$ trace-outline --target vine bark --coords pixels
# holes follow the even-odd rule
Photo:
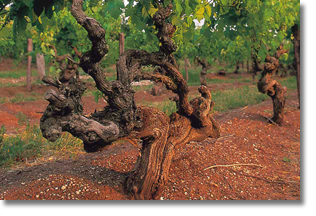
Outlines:
[[[294,57],[296,73],[297,83],[297,87],[299,103],[299,110],[300,108],[300,29],[298,25],[296,23],[292,28],[293,36],[294,34]]]
[[[259,91],[264,94],[268,94],[271,98],[273,102],[273,116],[271,120],[274,124],[275,123],[279,125],[282,125],[284,120],[284,110],[285,104],[286,88],[284,87],[277,81],[272,78],[272,75],[275,74],[279,66],[279,60],[280,56],[286,52],[288,51],[284,50],[282,44],[278,49],[275,56],[274,57],[270,56],[267,56],[264,64],[260,79],[257,86]],[[256,61],[257,67],[262,70],[262,66],[259,65],[258,61]]]
[[[57,90],[49,90],[44,97],[50,102],[41,120],[41,129],[44,137],[52,141],[58,139],[65,130],[83,141],[86,151],[91,152],[99,150],[104,147],[121,138],[131,140],[132,145],[139,142],[141,147],[141,155],[135,168],[126,179],[125,190],[134,199],[151,199],[159,197],[168,178],[168,174],[175,147],[179,146],[191,141],[201,141],[209,137],[219,138],[220,134],[220,127],[211,114],[214,103],[210,92],[206,86],[200,86],[199,91],[201,96],[189,101],[188,96],[189,90],[187,84],[179,70],[178,66],[172,53],[177,49],[172,39],[176,27],[166,21],[172,11],[172,5],[164,6],[158,2],[158,10],[153,17],[153,22],[158,31],[157,36],[161,45],[159,51],[151,53],[141,50],[127,50],[121,54],[117,63],[117,81],[107,81],[104,71],[99,67],[98,63],[108,51],[105,39],[105,31],[95,19],[87,17],[82,10],[83,0],[73,0],[71,13],[80,25],[85,28],[92,43],[91,50],[82,54],[77,53],[81,61],[77,63],[68,57],[65,72],[72,67],[79,66],[94,79],[96,86],[104,95],[107,99],[107,105],[102,111],[96,112],[88,117],[84,116],[81,98],[85,90],[85,83],[72,76],[67,79],[44,77],[43,81],[57,88]],[[176,95],[175,100],[178,110],[169,117],[165,113],[153,108],[136,106],[134,99],[134,92],[131,86],[132,81],[137,81],[143,79],[152,80],[163,84]],[[154,73],[145,73],[141,70],[143,66],[150,66],[158,68]]]
[[[202,67],[202,69],[200,73],[200,81],[201,85],[203,85],[207,86],[207,83],[206,78],[207,72],[211,67],[211,65],[204,59],[202,59],[198,57],[196,57],[195,60],[197,65],[201,65]]]

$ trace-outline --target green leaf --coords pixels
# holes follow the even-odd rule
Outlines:
[[[100,0],[90,0],[89,2],[89,6],[92,7],[93,7],[97,6]]]
[[[283,161],[286,162],[291,162],[291,159],[287,157],[283,157]]]
[[[152,18],[153,16],[158,10],[157,8],[156,8],[151,4],[152,7],[148,10],[148,14],[149,13]]]
[[[194,26],[192,26],[192,27],[188,29],[188,31],[184,33],[183,38],[183,39],[185,43],[193,39],[194,33]]]
[[[92,94],[94,97],[95,102],[98,103],[99,99],[102,98],[103,94],[103,93],[97,90],[95,91],[93,91]]]
[[[45,7],[45,12],[46,16],[50,19],[53,17],[54,11],[53,9],[54,5],[53,4],[47,7]]]
[[[37,16],[40,16],[44,9],[45,3],[45,1],[41,0],[34,0],[34,5],[33,9],[34,11]]]
[[[183,0],[174,0],[175,8],[175,12],[177,16],[180,16],[183,10],[182,5],[181,7],[182,1]]]
[[[185,13],[188,17],[192,12],[193,11],[192,8],[190,6],[190,0],[185,0]]]
[[[25,30],[27,25],[27,19],[26,21],[25,16],[27,16],[28,12],[28,7],[24,6],[24,7],[19,8],[18,13],[14,19],[13,30],[14,36],[21,35],[25,34]]]
[[[199,20],[197,21],[201,21],[204,17],[204,13],[205,9],[206,8],[203,7],[199,8],[196,12],[196,18]]]
[[[212,9],[210,5],[206,5],[205,8],[205,12],[210,18],[212,10]]]
[[[30,8],[34,7],[33,6],[33,0],[23,0],[23,3]]]
[[[172,24],[177,26],[180,25],[181,21],[179,17],[175,15],[173,16],[172,17],[172,21],[171,19]]]
[[[262,62],[266,57],[266,49],[261,47],[258,52],[258,56]]]
[[[144,22],[142,21],[141,20],[138,16],[135,15],[131,17],[132,21],[135,25],[138,30],[143,30],[146,26]]]
[[[124,8],[124,4],[122,0],[116,0],[112,1],[109,1],[107,4],[106,11],[115,19],[117,19],[122,13],[121,7],[122,8]]]

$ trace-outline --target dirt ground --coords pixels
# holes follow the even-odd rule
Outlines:
[[[176,149],[170,170],[169,180],[160,199],[167,200],[300,200],[300,114],[296,94],[292,93],[286,103],[285,124],[281,127],[273,124],[269,124],[267,118],[272,116],[272,101],[268,100],[260,104],[220,113],[214,116],[221,125],[222,131],[220,139],[208,139],[202,142],[191,142]],[[0,199],[11,200],[40,200],[44,199],[63,200],[77,199],[82,200],[122,200],[130,198],[123,192],[124,179],[133,168],[140,151],[128,143],[118,142],[97,153],[85,154],[74,160],[61,160],[34,165],[30,164],[22,168],[8,170],[0,169]],[[34,122],[39,120],[41,114],[36,112],[42,112],[48,104],[44,101],[18,103],[13,106],[9,104],[0,104],[0,125],[10,119],[9,113],[15,117],[15,109],[26,113]],[[102,107],[102,103],[97,105],[87,96],[84,100],[86,112],[92,112],[95,107]],[[12,125],[16,124],[12,119]],[[25,110],[29,110],[28,114]]]
[[[288,97],[286,103],[285,124],[281,127],[268,123],[268,119],[272,114],[272,103],[270,99],[260,104],[250,106],[215,114],[215,118],[221,125],[222,132],[219,139],[208,139],[201,142],[192,142],[177,148],[170,169],[169,180],[160,199],[165,200],[300,200],[300,110],[297,109],[298,105],[296,93],[292,92]],[[123,200],[130,198],[123,192],[123,185],[126,177],[133,168],[140,153],[138,149],[128,143],[120,141],[97,153],[86,153],[76,159],[66,160],[48,161],[40,164],[31,162],[13,169],[0,169],[0,199],[11,200]],[[31,124],[39,124],[39,120],[48,103],[44,100],[0,104],[0,125],[5,124],[8,134],[16,134],[25,128],[19,124],[18,113],[22,113],[29,119]],[[25,87],[5,87],[0,89],[0,97],[10,98],[22,92],[27,96],[34,94],[43,95],[50,87],[43,85],[35,85],[31,94],[26,91]],[[136,102],[146,101],[151,102],[162,102],[172,95],[169,91],[160,96],[153,96],[147,91],[140,91],[135,94]],[[88,114],[104,107],[105,103],[101,99],[97,105],[92,96],[85,96],[83,99],[85,114]],[[211,91],[228,89],[250,84],[242,83],[222,83],[209,86]],[[13,62],[2,60],[0,70],[11,70]],[[1,83],[9,83],[24,82],[23,77],[19,79],[0,79]],[[191,94],[197,95],[197,87],[190,87]],[[230,78],[211,75],[209,78],[224,79]],[[16,67],[24,67],[23,62]]]

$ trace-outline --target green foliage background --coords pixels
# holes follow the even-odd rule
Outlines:
[[[177,59],[188,58],[192,61],[194,57],[199,56],[206,59],[211,63],[215,60],[224,61],[234,65],[237,61],[249,60],[254,53],[262,61],[268,54],[273,55],[280,44],[284,43],[286,48],[290,50],[289,54],[284,56],[282,61],[289,64],[293,59],[293,51],[291,26],[300,23],[300,0],[218,0],[214,1],[200,0],[164,0],[165,6],[173,4],[173,12],[168,21],[177,27],[174,38],[178,48],[176,55]],[[91,44],[84,29],[78,25],[70,12],[71,1],[61,0],[42,1],[38,0],[0,0],[0,23],[1,27],[0,36],[0,56],[17,58],[25,57],[26,39],[30,37],[34,39],[34,53],[45,53],[47,61],[51,61],[53,52],[47,46],[51,44],[56,46],[59,56],[68,53],[75,55],[69,44],[76,47],[82,52],[89,50]],[[106,37],[110,50],[107,56],[102,62],[103,67],[114,64],[119,57],[118,44],[119,33],[123,32],[126,36],[125,45],[126,49],[141,49],[151,52],[157,51],[160,45],[156,36],[157,32],[152,21],[152,17],[158,9],[157,0],[131,0],[125,5],[123,0],[111,0],[107,1],[95,0],[85,0],[83,9],[87,15],[96,19],[106,31]]]

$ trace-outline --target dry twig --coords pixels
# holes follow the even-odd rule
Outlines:
[[[230,134],[228,135],[222,136],[217,139],[217,141],[228,137],[232,137],[236,135],[234,134]]]
[[[218,167],[226,167],[241,166],[254,166],[264,168],[263,166],[256,164],[233,164],[229,165],[216,165],[205,168],[204,171],[210,169]]]
[[[273,124],[279,127],[280,129],[280,126],[270,118],[265,116],[265,118],[271,122]]]

